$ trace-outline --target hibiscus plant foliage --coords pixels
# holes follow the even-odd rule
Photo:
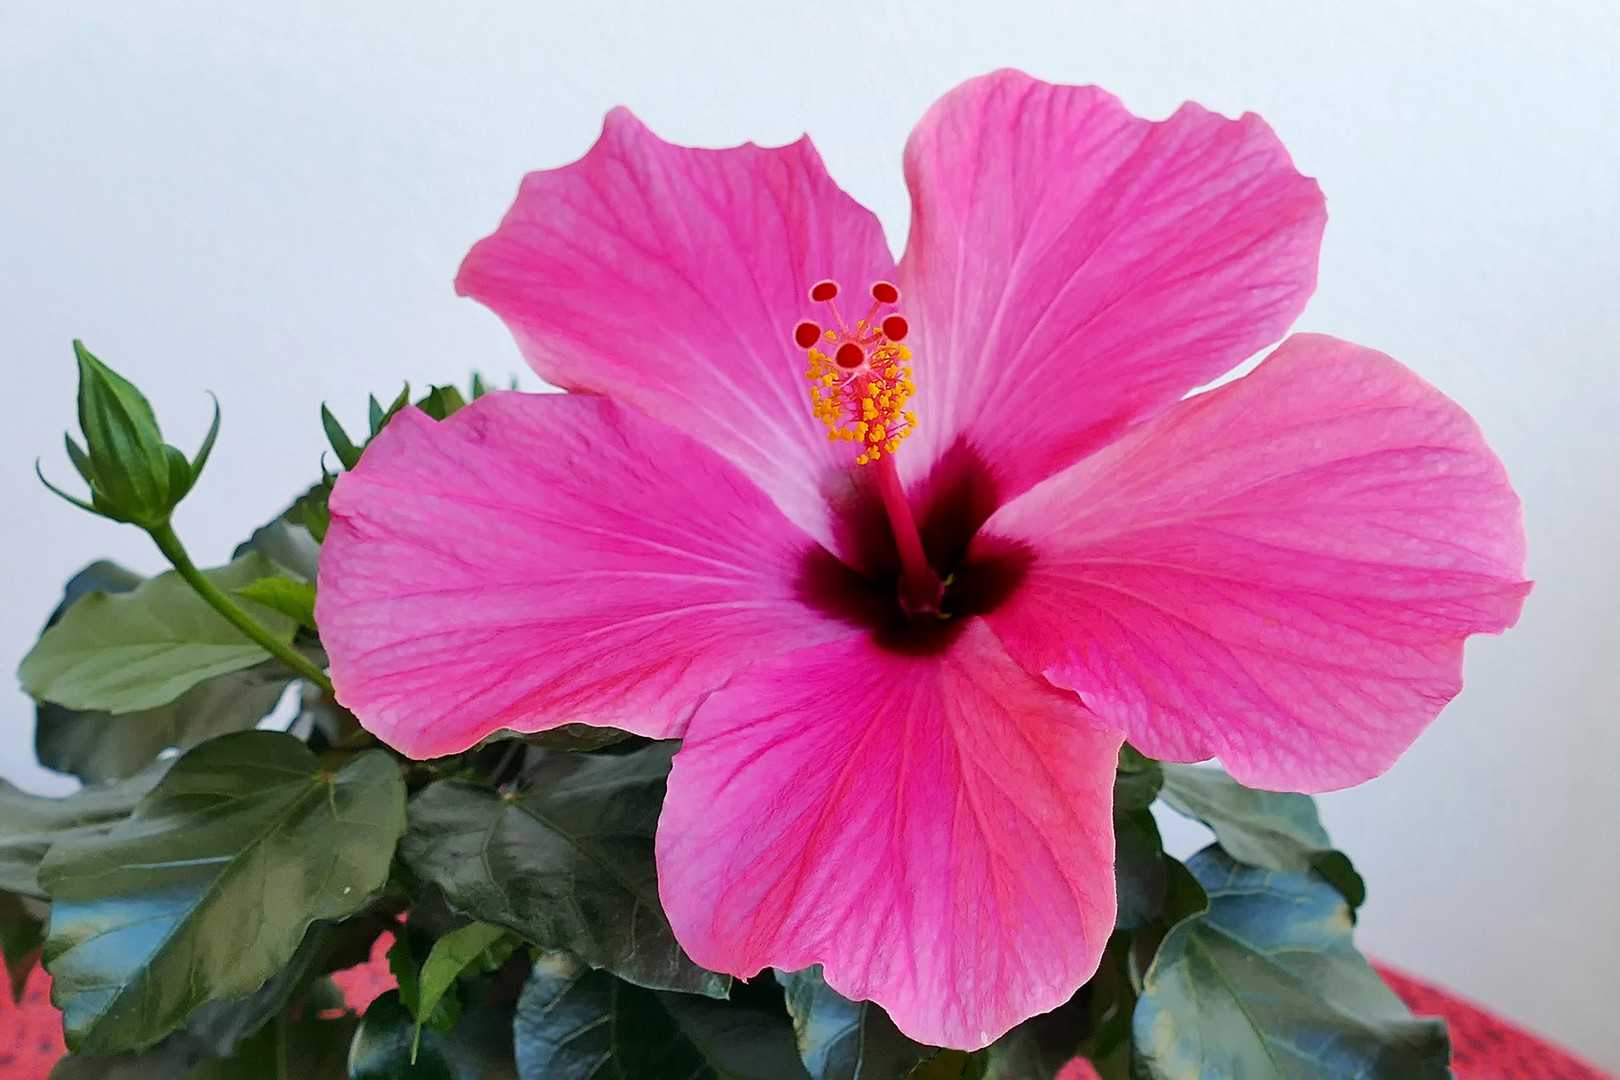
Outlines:
[[[420,762],[400,755],[367,733],[310,671],[325,659],[311,605],[330,474],[203,575],[284,648],[275,652],[242,633],[174,570],[148,580],[112,562],[95,562],[73,576],[21,674],[38,699],[36,749],[41,764],[84,781],[82,790],[59,799],[27,794],[0,780],[0,942],[15,995],[43,956],[72,1053],[57,1068],[59,1077],[320,1078],[863,1080],[1056,1077],[1079,1056],[1105,1077],[1444,1076],[1450,1051],[1442,1022],[1411,1017],[1350,942],[1363,884],[1325,834],[1309,796],[1246,789],[1214,767],[1162,764],[1123,747],[1113,787],[1118,917],[1100,969],[1068,1002],[971,1053],[920,1044],[900,1033],[879,1006],[839,996],[813,968],[737,980],[696,966],[676,941],[658,900],[653,839],[676,742],[583,725],[490,739],[462,754]],[[396,987],[355,1011],[331,979],[385,946]],[[1185,863],[1166,853],[1152,807],[1157,803],[1209,826],[1217,841]],[[439,420],[485,391],[476,380],[471,395],[438,386],[414,404]],[[364,451],[325,413],[336,458],[352,467]],[[387,407],[372,401],[372,436],[409,400]]]
[[[36,757],[83,788],[52,799],[0,784],[0,941],[14,994],[44,965],[70,1048],[58,1077],[614,1080],[1283,1080],[1447,1077],[1445,1025],[1412,1016],[1351,942],[1365,885],[1323,829],[1311,796],[1383,773],[1458,691],[1464,640],[1511,626],[1527,592],[1521,511],[1504,469],[1464,410],[1387,355],[1321,334],[1291,335],[1242,377],[1209,386],[1285,333],[1313,290],[1326,204],[1258,117],[1230,120],[1191,105],[1150,123],[1098,88],[1052,86],[1006,70],[962,85],[929,110],[905,150],[915,217],[897,262],[875,217],[832,183],[810,143],[704,151],[665,143],[620,109],[580,161],[529,176],[498,230],[471,249],[455,285],[505,320],[528,364],[562,394],[441,386],[372,403],[362,436],[321,411],[329,451],[317,481],[214,567],[197,566],[171,521],[209,459],[220,417],[193,455],[168,445],[143,394],[78,343],[80,437],[65,446],[88,494],[51,487],[85,511],[144,530],[174,569],[151,578],[99,561],[75,574],[18,676],[37,704]],[[1214,841],[1184,861],[1164,848],[1165,814],[1193,819]]]

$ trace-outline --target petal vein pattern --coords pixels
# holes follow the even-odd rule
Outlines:
[[[750,476],[794,522],[831,547],[828,494],[846,488],[849,454],[831,445],[804,402],[801,355],[790,338],[812,283],[829,276],[864,281],[894,278],[894,264],[876,219],[832,182],[808,139],[775,149],[748,145],[721,150],[690,149],[661,142],[624,109],[610,112],[600,140],[580,162],[528,176],[498,231],[472,248],[458,275],[457,290],[486,304],[508,324],[530,366],[554,385],[611,396],[708,444]]]
[[[914,218],[899,282],[911,300],[919,378],[915,408],[922,422],[909,470],[916,475],[957,440],[966,440],[992,462],[1003,494],[1016,494],[1117,436],[1130,423],[1158,412],[1281,337],[1313,291],[1325,210],[1317,184],[1298,173],[1272,131],[1254,115],[1232,121],[1190,104],[1157,124],[1132,116],[1114,97],[1095,87],[1052,86],[1009,70],[969,81],[936,103],[910,138],[905,160]]]
[[[1382,353],[1321,336],[1296,334],[1246,377],[1189,400],[1001,508],[975,542],[981,551],[1011,549],[1028,560],[1028,578],[1011,603],[988,618],[1014,658],[1079,694],[1101,718],[1122,728],[1134,746],[1162,760],[1191,761],[1218,755],[1236,779],[1269,790],[1327,790],[1361,782],[1386,770],[1460,688],[1463,641],[1474,632],[1499,632],[1514,622],[1530,585],[1523,579],[1525,547],[1519,504],[1503,470],[1466,412]]]
[[[502,729],[534,731],[572,722],[612,726],[655,737],[677,736],[698,699],[752,660],[848,631],[810,612],[794,597],[794,577],[811,542],[738,470],[693,439],[603,398],[583,395],[498,393],[486,396],[439,425],[411,409],[394,418],[332,495],[333,523],[322,551],[317,617],[328,643],[339,699],[390,745],[419,758],[455,753]]]
[[[795,970],[822,963],[827,983],[848,997],[878,1001],[907,1035],[926,1044],[981,1047],[1024,1018],[1060,1005],[1093,973],[1114,919],[1111,792],[1120,737],[1094,721],[1075,699],[1015,665],[982,622],[974,619],[942,653],[913,656],[885,650],[864,636],[767,660],[740,674],[699,708],[675,762],[658,837],[661,896],[682,945],[702,965],[748,977],[766,966]]]

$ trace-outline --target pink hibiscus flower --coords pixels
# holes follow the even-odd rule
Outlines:
[[[664,144],[621,108],[580,162],[529,176],[500,228],[467,256],[456,285],[505,319],[537,373],[573,394],[490,394],[441,424],[406,410],[335,489],[317,610],[340,698],[379,737],[417,758],[455,753],[500,730],[536,731],[575,721],[682,739],[658,831],[660,892],[680,942],[700,965],[741,976],[818,964],[841,994],[880,1003],[918,1041],[973,1049],[1069,997],[1094,971],[1115,919],[1110,792],[1120,740],[1167,761],[1220,758],[1238,779],[1263,788],[1317,791],[1360,782],[1385,770],[1459,689],[1463,639],[1511,625],[1527,592],[1519,505],[1501,466],[1461,408],[1384,354],[1319,335],[1290,336],[1245,378],[1187,397],[1283,334],[1314,288],[1324,201],[1258,117],[1229,120],[1189,104],[1161,123],[1135,118],[1108,94],[1002,72],[961,85],[929,110],[905,149],[914,223],[897,267],[874,217],[831,182],[811,144],[702,150]]]

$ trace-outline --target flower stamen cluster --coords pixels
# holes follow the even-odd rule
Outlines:
[[[910,330],[905,318],[892,310],[900,297],[898,288],[887,281],[877,281],[869,289],[874,303],[865,316],[849,327],[834,302],[840,288],[835,281],[823,280],[809,289],[810,300],[828,305],[832,326],[826,329],[810,319],[799,322],[794,331],[795,342],[807,352],[813,414],[827,426],[829,441],[859,442],[862,450],[856,461],[863,466],[895,452],[899,444],[915,428],[917,417],[903,407],[915,390],[909,349],[900,343]]]

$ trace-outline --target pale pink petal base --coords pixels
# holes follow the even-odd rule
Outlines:
[[[768,966],[792,970],[822,963],[828,984],[848,997],[878,1001],[906,1034],[923,1043],[962,1048],[982,1047],[1023,1019],[1062,1004],[1094,971],[1115,919],[1110,798],[1120,738],[1088,717],[1075,698],[1014,665],[984,623],[974,619],[940,655],[908,657],[885,650],[864,635],[757,664],[707,700],[694,718],[674,765],[658,834],[660,893],[678,938],[698,964],[747,977]]]
[[[804,352],[792,343],[793,327],[806,316],[823,317],[805,294],[820,278],[838,279],[848,291],[845,304],[863,314],[867,287],[876,279],[894,280],[896,269],[877,219],[833,183],[808,138],[783,147],[686,148],[662,142],[622,107],[608,114],[600,140],[577,163],[529,175],[498,230],[472,248],[457,277],[457,290],[486,304],[508,324],[531,367],[556,386],[608,395],[684,431],[732,460],[776,501],[788,516],[830,547],[834,543],[825,490],[843,490],[852,457],[846,446],[830,446],[809,405]]]
[[[1003,497],[1014,495],[1108,441],[1129,423],[1157,412],[1281,338],[1313,292],[1326,212],[1317,183],[1299,174],[1270,127],[1252,114],[1233,121],[1189,103],[1160,123],[1138,118],[1103,89],[1046,84],[1014,70],[970,80],[941,98],[925,115],[906,146],[905,167],[915,215],[900,272],[914,331],[920,427],[902,456],[921,469],[960,437],[989,462]]]
[[[990,620],[1014,658],[1079,693],[1086,704],[1149,756],[1182,762],[1218,756],[1235,778],[1263,789],[1318,791],[1353,785],[1385,771],[1460,689],[1464,638],[1512,625],[1528,591],[1520,505],[1501,466],[1466,413],[1406,368],[1375,351],[1319,335],[1289,338],[1250,375],[1190,400],[1009,504],[992,517],[976,543],[981,553],[1016,544],[1033,556],[1027,581]]]
[[[501,729],[533,731],[571,722],[613,726],[656,737],[678,736],[697,700],[751,660],[848,631],[819,617],[795,600],[793,582],[810,541],[737,468],[681,433],[602,398],[584,395],[500,393],[484,397],[439,425],[412,408],[395,417],[331,496],[332,524],[322,550],[317,612],[339,697],[379,737],[415,758],[459,752]]]

